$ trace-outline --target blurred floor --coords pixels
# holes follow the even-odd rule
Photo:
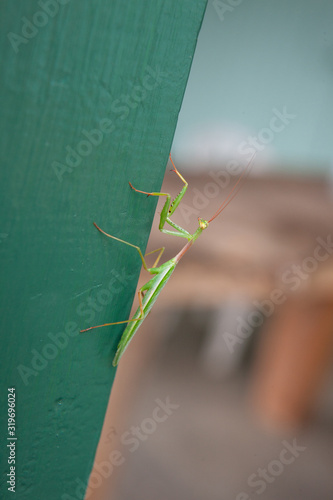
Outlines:
[[[264,428],[249,408],[247,395],[249,374],[247,370],[228,381],[210,381],[202,371],[193,345],[187,349],[177,345],[178,355],[174,348],[166,352],[165,348],[147,374],[133,401],[134,412],[125,430],[130,430],[132,425],[148,429],[146,419],[151,417],[158,398],[164,402],[168,396],[171,403],[179,405],[164,422],[158,423],[154,432],[141,441],[137,449],[131,453],[128,445],[121,446],[125,459],[120,475],[118,490],[111,495],[114,500],[203,500],[250,500],[260,496],[266,500],[333,500],[333,391],[333,371],[328,379],[320,397],[312,424],[300,431],[275,432]],[[294,445],[294,461],[284,465],[279,458],[283,448]],[[293,454],[289,451],[282,455],[291,460]],[[264,477],[265,472],[258,469],[266,469],[266,481]],[[252,474],[252,482],[248,482]]]

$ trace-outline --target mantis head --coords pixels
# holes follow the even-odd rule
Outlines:
[[[198,216],[199,228],[202,230],[207,228],[209,224],[209,222],[208,221],[203,219],[199,217]]]

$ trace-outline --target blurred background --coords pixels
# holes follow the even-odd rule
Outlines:
[[[87,499],[158,500],[247,500],[254,499],[331,500],[333,496],[333,256],[333,155],[332,151],[333,5],[331,1],[296,0],[289,2],[227,0],[208,2],[171,153],[178,169],[189,183],[188,191],[172,220],[193,233],[196,229],[198,216],[209,219],[227,196],[255,152],[254,166],[236,197],[202,235],[182,261],[120,362],[87,495]],[[172,258],[187,241],[157,231],[163,200],[159,202],[147,252],[165,245],[164,259]],[[162,191],[177,195],[183,184],[168,167]],[[149,280],[146,273],[141,274],[140,285]]]

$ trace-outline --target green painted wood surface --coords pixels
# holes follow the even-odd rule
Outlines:
[[[158,190],[161,185],[206,2],[202,0],[151,0],[139,1],[79,0],[1,0],[0,11],[2,72],[0,133],[1,153],[1,213],[0,242],[2,283],[1,292],[1,440],[2,498],[15,498],[7,489],[8,463],[6,403],[8,387],[15,387],[17,400],[16,489],[18,499],[82,499],[91,468],[115,371],[111,363],[123,326],[78,336],[79,328],[128,317],[142,263],[131,248],[111,243],[93,228],[93,220],[109,232],[146,248],[157,199],[137,197],[128,187],[128,180],[146,190]]]

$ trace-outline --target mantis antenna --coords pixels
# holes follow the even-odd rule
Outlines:
[[[209,223],[215,219],[228,205],[234,198],[236,196],[240,189],[242,185],[241,180],[245,180],[252,168],[254,159],[256,154],[256,151],[251,158],[248,164],[242,173],[234,186],[227,197],[223,202],[222,204],[216,212],[208,222]]]

